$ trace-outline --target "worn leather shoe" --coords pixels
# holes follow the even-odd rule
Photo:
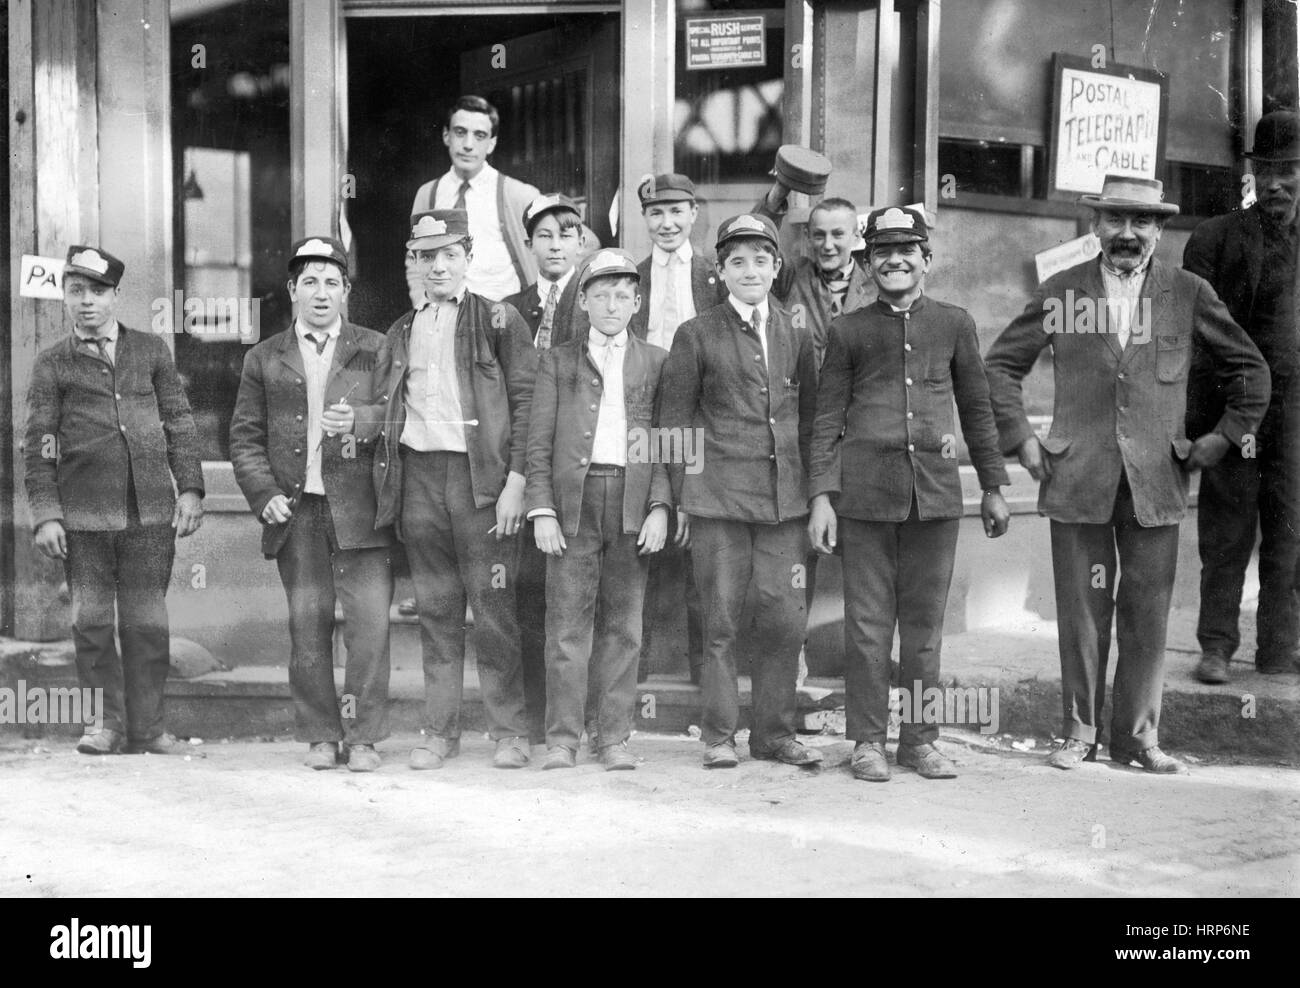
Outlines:
[[[1189,774],[1189,769],[1183,762],[1162,752],[1158,746],[1152,746],[1140,751],[1132,752],[1111,748],[1111,762],[1123,765],[1128,765],[1136,761],[1141,768],[1145,771],[1157,774]]]
[[[1293,655],[1271,655],[1263,656],[1256,654],[1256,668],[1259,673],[1267,675],[1295,674],[1300,671],[1300,664]]]
[[[1070,738],[1062,741],[1052,750],[1047,759],[1047,764],[1058,769],[1069,770],[1075,768],[1084,761],[1096,762],[1097,745],[1084,742],[1078,739]]]
[[[728,742],[707,746],[703,758],[703,764],[706,769],[727,768],[735,768],[738,764],[738,758],[733,744]]]
[[[925,779],[948,779],[957,777],[956,765],[931,743],[913,745],[899,744],[896,758],[898,765],[913,768]]]
[[[128,741],[124,750],[130,754],[152,754],[163,755],[176,753],[181,747],[174,736],[164,732],[151,738]]]
[[[548,770],[574,768],[576,764],[576,756],[574,750],[564,745],[554,745],[549,748],[542,765],[542,770]]]
[[[409,757],[410,768],[417,770],[432,770],[442,768],[446,760],[458,756],[460,749],[459,739],[450,741],[436,736],[430,736],[424,744],[413,748]]]
[[[885,745],[881,743],[859,742],[854,749],[850,766],[854,778],[863,781],[884,782],[890,780],[890,771],[886,755]]]
[[[618,771],[635,770],[637,766],[636,758],[629,750],[627,740],[617,744],[608,746],[602,749],[600,759],[606,771]]]
[[[347,767],[350,772],[372,772],[380,767],[381,759],[373,745],[369,744],[355,744],[347,746]]]
[[[1218,652],[1206,651],[1202,656],[1195,670],[1195,676],[1200,682],[1210,684],[1223,684],[1229,682],[1229,667],[1227,657]]]
[[[504,769],[517,769],[526,766],[530,759],[530,754],[527,739],[522,737],[502,738],[497,741],[493,762],[494,767]]]
[[[751,747],[750,753],[753,758],[761,760],[772,760],[795,766],[808,767],[820,765],[823,759],[822,753],[818,750],[807,747],[795,738],[788,738],[774,748],[763,751],[756,750]]]
[[[304,765],[314,770],[330,770],[335,768],[338,763],[339,748],[336,742],[316,742],[310,744],[308,753],[304,759]]]
[[[122,735],[116,730],[104,728],[93,732],[88,732],[81,737],[77,745],[77,751],[83,754],[94,755],[105,755],[118,753],[122,746]]]

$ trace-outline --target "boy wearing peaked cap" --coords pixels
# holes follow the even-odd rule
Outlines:
[[[426,695],[426,739],[411,752],[412,769],[437,769],[459,752],[466,638],[465,600],[473,609],[476,663],[490,738],[496,742],[495,767],[522,768],[530,759],[516,608],[516,587],[525,480],[525,443],[538,358],[525,323],[513,306],[484,298],[467,289],[466,276],[474,247],[464,209],[437,209],[415,215],[407,244],[408,260],[421,277],[426,297],[391,326],[379,362],[385,385],[379,401],[387,404],[382,447],[376,455],[377,526],[394,524],[410,563],[421,633]]]
[[[169,668],[169,624],[165,596],[171,576],[176,540],[200,528],[204,487],[195,427],[184,390],[164,340],[120,325],[115,315],[124,263],[98,246],[71,246],[63,274],[64,302],[74,333],[39,353],[32,371],[24,447],[25,481],[37,548],[48,557],[63,560],[70,595],[78,678],[83,689],[103,690],[97,729],[88,729],[76,748],[85,755],[130,752],[167,753],[175,742],[164,730],[164,687]]]
[[[808,446],[816,402],[816,365],[811,338],[768,295],[780,268],[775,227],[766,217],[744,214],[726,220],[717,231],[718,271],[728,290],[728,299],[682,325],[675,336],[662,387],[660,427],[700,436],[700,470],[690,473],[675,459],[668,466],[674,500],[691,542],[696,583],[701,595],[705,650],[702,680],[704,763],[707,768],[734,767],[739,711],[735,643],[747,594],[753,589],[757,599],[755,623],[767,649],[753,657],[753,707],[749,749],[752,757],[808,766],[820,764],[821,754],[802,745],[795,736],[796,678],[806,612],[802,579],[797,578],[804,565]]]
[[[652,243],[651,255],[638,264],[643,303],[631,322],[631,333],[669,352],[679,325],[726,299],[726,290],[711,260],[696,251],[690,240],[699,211],[694,183],[685,175],[674,173],[644,176],[637,189],[643,215]],[[699,593],[696,588],[685,532],[680,529],[670,533],[670,547],[652,559],[643,632],[642,667],[647,670],[655,632],[660,628],[656,616],[664,610],[670,595],[677,599],[677,584],[685,585],[685,625],[691,679],[698,682],[703,659]]]
[[[560,193],[539,196],[530,202],[522,217],[528,246],[536,261],[539,277],[534,284],[504,300],[521,314],[528,326],[539,354],[570,339],[585,338],[590,324],[586,312],[578,303],[579,287],[575,267],[581,254],[584,229],[577,203]],[[537,745],[545,741],[545,687],[546,557],[536,546],[531,523],[526,523],[521,541],[519,573],[516,588],[525,694],[531,741]]]
[[[812,445],[810,538],[815,549],[828,554],[842,545],[844,576],[847,736],[856,743],[851,766],[856,779],[885,782],[890,776],[885,754],[893,635],[899,630],[901,685],[917,697],[939,686],[941,634],[963,503],[952,418],[954,400],[983,492],[981,511],[987,536],[998,537],[1006,530],[1009,514],[998,487],[1007,483],[974,322],[965,310],[926,297],[922,290],[931,255],[925,218],[915,210],[892,207],[871,212],[865,237],[878,296],[873,305],[831,320],[820,382]],[[934,745],[938,724],[903,724],[897,760],[928,778],[952,778],[956,768]]]
[[[546,769],[573,767],[583,724],[594,723],[600,760],[607,770],[635,769],[637,763],[626,745],[633,724],[644,593],[649,556],[662,548],[667,534],[670,494],[665,466],[649,454],[653,415],[666,353],[628,333],[628,322],[641,303],[637,268],[628,253],[608,248],[593,256],[580,274],[579,302],[592,323],[586,337],[570,340],[544,354],[533,399],[528,444],[527,505],[538,549],[547,554],[547,746]],[[584,711],[590,689],[597,711]]]
[[[372,772],[381,762],[374,745],[386,737],[389,672],[389,610],[394,586],[390,563],[391,527],[375,527],[376,503],[370,474],[383,411],[376,408],[382,382],[375,370],[384,335],[346,320],[341,314],[350,290],[346,251],[338,239],[309,236],[290,248],[287,289],[297,313],[289,329],[252,347],[245,359],[230,432],[231,459],[237,481],[262,527],[262,550],[267,559],[275,559],[288,601],[292,653],[289,672],[297,739],[310,745],[304,764],[316,770],[332,769],[341,761],[353,772]],[[336,596],[342,606],[347,660],[343,693],[354,700],[341,710],[333,679],[333,630]]]

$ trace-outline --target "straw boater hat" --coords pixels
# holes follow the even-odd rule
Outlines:
[[[1179,208],[1176,204],[1163,202],[1163,183],[1158,180],[1116,175],[1106,175],[1100,195],[1084,195],[1079,198],[1078,202],[1095,210],[1106,210],[1118,212],[1145,213],[1168,216],[1179,213]]]

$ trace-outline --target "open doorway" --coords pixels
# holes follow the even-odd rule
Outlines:
[[[413,196],[421,184],[447,171],[450,162],[441,137],[447,108],[464,92],[483,96],[497,107],[501,120],[496,151],[488,161],[498,170],[547,192],[560,191],[582,204],[586,222],[605,245],[613,242],[608,213],[619,183],[620,93],[618,14],[350,17],[347,23],[348,171],[355,179],[355,197],[346,202],[357,276],[348,311],[355,321],[382,330],[408,306],[403,261],[404,244]]]

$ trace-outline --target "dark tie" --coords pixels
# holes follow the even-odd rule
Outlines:
[[[313,333],[306,333],[307,338],[315,345],[318,356],[323,354],[329,340],[328,333],[317,334]]]
[[[467,179],[461,182],[457,198],[454,205],[454,209],[462,210],[466,210],[466,195],[470,187],[470,183]]]
[[[766,364],[766,351],[763,345],[763,322],[761,314],[756,306],[752,312],[750,323],[757,337],[764,355],[764,361]]]
[[[536,343],[538,349],[545,350],[550,348],[553,334],[553,326],[559,295],[558,284],[552,282],[547,298],[542,316]]]
[[[100,356],[111,365],[114,363],[108,350],[109,338],[105,337],[96,337],[85,340],[86,343],[95,346]]]

